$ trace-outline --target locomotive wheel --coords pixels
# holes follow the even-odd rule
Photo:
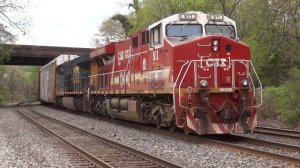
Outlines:
[[[83,103],[81,99],[78,99],[77,102],[77,108],[81,111],[83,111]]]
[[[171,121],[170,122],[168,126],[169,131],[174,132],[175,132],[176,128],[177,128],[176,124],[175,117],[173,116]]]
[[[80,110],[81,112],[83,110],[83,106],[81,101],[78,102],[78,107]]]
[[[99,102],[97,102],[96,109],[96,113],[100,116],[104,116],[105,114],[105,109],[104,105]]]
[[[164,108],[160,105],[156,105],[158,106],[155,106],[151,112],[152,116],[152,123],[154,123],[156,127],[156,128],[160,129],[161,128],[163,123],[162,119],[162,115],[164,112]]]
[[[161,127],[161,114],[158,114],[156,118],[155,123],[156,128],[160,129]]]

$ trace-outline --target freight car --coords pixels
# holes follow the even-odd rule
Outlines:
[[[238,40],[236,24],[233,20],[221,14],[207,14],[200,12],[188,12],[186,13],[176,14],[161,20],[134,34],[126,40],[108,43],[92,51],[89,56],[82,56],[65,62],[55,68],[56,90],[51,85],[51,90],[55,96],[55,103],[72,109],[130,121],[155,124],[157,128],[166,127],[172,130],[179,127],[187,134],[191,132],[200,134],[248,133],[252,131],[257,123],[257,116],[256,111],[261,102],[261,83],[250,60],[250,48]],[[48,88],[42,85],[49,76],[48,85],[53,76],[45,75],[45,70],[51,69],[51,63],[41,69],[41,101],[49,101],[43,98]],[[259,103],[255,98],[260,96]]]
[[[39,100],[43,102],[54,103],[56,102],[56,94],[55,90],[56,86],[54,82],[52,81],[55,81],[56,74],[55,76],[56,68],[56,60],[58,59],[54,59],[46,65],[44,66],[40,69],[39,78]]]

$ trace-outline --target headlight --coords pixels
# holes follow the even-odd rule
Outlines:
[[[248,80],[245,79],[241,81],[241,85],[244,87],[247,87],[249,84]]]
[[[208,86],[208,81],[206,80],[201,80],[200,83],[201,87],[205,88],[206,87]]]
[[[213,51],[216,51],[214,52],[218,51],[218,46],[213,46]]]
[[[218,39],[212,39],[211,44],[211,48],[213,52],[218,52],[220,48],[220,40]]]
[[[214,46],[218,45],[218,40],[213,40],[213,44]]]

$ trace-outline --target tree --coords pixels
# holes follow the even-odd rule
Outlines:
[[[257,0],[246,0],[241,2],[238,8],[237,14],[234,19],[237,23],[239,30],[240,39],[250,45],[252,53],[252,60],[257,68],[264,85],[265,86],[273,86],[271,85],[279,86],[289,77],[287,73],[292,67],[300,67],[300,44],[297,38],[297,31],[300,27],[299,20],[299,8],[300,0],[286,0],[282,1],[276,0],[263,1]]]
[[[204,0],[183,0],[185,1],[179,0],[143,0],[142,5],[139,6],[138,10],[134,10],[136,12],[129,16],[130,23],[133,25],[131,32],[134,32],[144,28],[152,23],[176,13],[180,13],[188,11],[199,11],[204,4]]]
[[[9,60],[9,57],[10,53],[9,55],[9,50],[6,48],[0,43],[0,65],[4,63],[4,62]]]
[[[117,14],[113,16],[109,19],[120,21],[118,22],[122,23],[122,25],[125,30],[126,37],[127,36],[129,36],[130,30],[132,27],[132,26],[129,21],[127,17],[125,15],[119,14]]]
[[[236,11],[238,6],[242,0],[234,0],[230,1],[226,0],[220,0],[217,2],[215,2],[219,4],[215,5],[212,2],[212,10],[213,10],[215,6],[220,7],[221,9],[221,13],[229,17],[232,17],[232,14]]]
[[[126,34],[125,29],[124,29],[122,24],[119,20],[107,19],[101,25],[99,29],[99,33],[95,35],[94,44],[97,46],[101,45],[102,43],[106,43],[114,41],[118,41],[126,38],[127,37]]]
[[[39,68],[41,67],[30,67],[8,66],[0,66],[0,103],[3,102],[15,102],[27,100],[37,100],[38,94],[38,84]]]
[[[19,31],[24,34],[26,33],[26,28],[28,27],[29,23],[28,19],[24,13],[25,12],[26,4],[23,4],[17,0],[0,0],[0,64],[1,64],[8,59],[9,53],[1,44],[10,43],[14,43],[16,39],[16,37],[12,32],[12,30],[16,30]]]
[[[139,0],[133,0],[133,2],[131,3],[129,3],[128,7],[130,8],[131,7],[136,11],[134,12],[138,12],[140,10],[141,6]]]

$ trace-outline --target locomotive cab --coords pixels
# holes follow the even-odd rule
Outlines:
[[[83,101],[82,97],[84,84],[85,80],[89,75],[89,57],[86,55],[80,55],[82,56],[74,55],[61,55],[57,57],[56,78],[56,104],[59,106],[78,111],[82,111],[83,109]]]

